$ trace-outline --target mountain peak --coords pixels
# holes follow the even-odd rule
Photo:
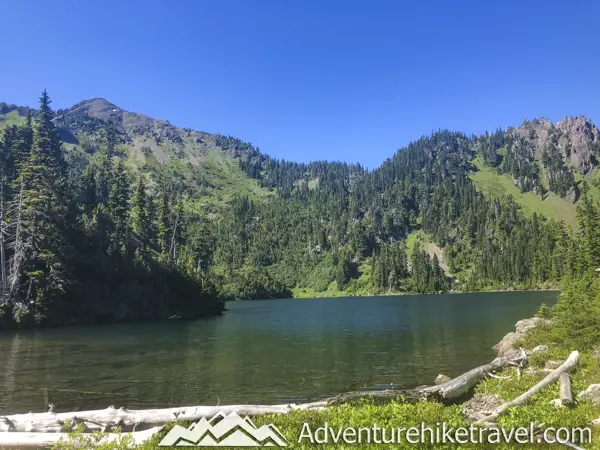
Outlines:
[[[67,109],[57,111],[57,118],[65,117],[75,115],[87,115],[91,117],[106,121],[112,116],[122,111],[119,107],[104,98],[93,98],[91,99],[85,100],[78,103]]]

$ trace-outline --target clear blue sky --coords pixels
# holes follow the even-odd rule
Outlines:
[[[47,88],[57,109],[87,98],[104,97],[125,109],[168,120],[177,125],[233,135],[254,144],[273,156],[294,160],[330,159],[360,162],[373,169],[398,148],[436,128],[448,128],[477,133],[500,126],[519,125],[524,119],[543,116],[556,121],[568,115],[585,115],[600,122],[600,2],[596,0],[554,1],[372,1],[292,0],[132,1],[22,1],[5,1],[0,8],[3,29],[0,44],[0,101],[34,106],[41,90]]]

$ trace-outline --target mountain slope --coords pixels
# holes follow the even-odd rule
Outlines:
[[[81,102],[68,109],[57,111],[54,121],[63,139],[69,148],[78,148],[88,155],[93,155],[106,146],[106,128],[112,122],[115,128],[121,155],[127,158],[129,166],[136,170],[153,170],[164,173],[164,177],[171,178],[176,175],[191,189],[196,191],[197,206],[207,207],[213,212],[236,196],[245,196],[257,199],[272,194],[271,190],[262,188],[241,170],[239,159],[260,159],[261,155],[250,145],[230,137],[175,127],[167,121],[154,119],[144,115],[127,111],[102,98],[98,98]]]
[[[89,164],[98,165],[110,139],[116,140],[115,159],[124,160],[132,176],[146,178],[150,197],[158,201],[163,191],[178,199],[186,215],[187,230],[180,242],[194,243],[186,265],[195,260],[203,278],[210,279],[222,296],[249,298],[289,295],[290,290],[302,292],[427,292],[451,289],[451,285],[459,289],[522,288],[553,285],[565,272],[569,232],[554,220],[575,227],[576,207],[583,195],[594,196],[598,190],[598,129],[586,118],[568,118],[554,125],[544,119],[527,122],[518,127],[476,137],[443,130],[409,144],[373,171],[340,162],[317,161],[308,164],[277,161],[238,139],[177,127],[165,121],[126,111],[104,99],[91,99],[57,112],[54,122],[72,160],[71,167],[82,176]],[[14,107],[8,113],[13,121],[27,109]],[[413,236],[427,236],[426,240],[415,240]]]
[[[509,195],[513,197],[517,203],[521,206],[524,213],[530,216],[534,213],[540,214],[558,221],[564,221],[572,227],[576,225],[576,205],[563,198],[558,197],[557,195],[551,192],[547,193],[543,199],[532,192],[523,192],[514,184],[514,180],[509,175],[503,174],[498,174],[496,170],[484,164],[480,158],[474,158],[473,163],[478,170],[471,172],[469,176],[481,191],[489,198],[501,198]]]

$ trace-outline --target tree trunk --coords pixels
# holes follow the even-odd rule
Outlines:
[[[426,388],[421,390],[427,399],[438,399],[444,402],[449,402],[461,397],[469,392],[477,383],[491,374],[501,370],[511,365],[521,365],[527,360],[527,356],[523,351],[520,356],[514,359],[509,359],[505,357],[497,357],[491,362],[473,369],[443,384]]]
[[[24,203],[23,190],[23,182],[21,179],[21,185],[15,217],[15,225],[16,229],[15,233],[15,237],[13,245],[13,254],[11,262],[9,282],[9,298],[13,299],[17,290],[21,272],[21,265],[25,258],[25,248],[22,233],[22,215]]]
[[[6,264],[5,241],[5,237],[7,233],[6,226],[5,218],[4,197],[4,180],[0,181],[2,185],[0,191],[0,297],[2,301],[0,303],[4,303],[6,300],[5,296],[7,292],[7,275]]]
[[[116,409],[112,407],[102,410],[59,413],[53,412],[21,414],[0,417],[0,432],[25,432],[56,433],[64,431],[66,423],[70,423],[70,428],[83,423],[88,431],[99,430],[110,431],[119,426],[123,431],[128,431],[160,425],[180,420],[191,421],[197,421],[203,417],[210,418],[220,412],[227,414],[235,412],[241,415],[286,414],[295,410],[307,410],[323,408],[327,406],[327,401],[320,401],[301,405],[288,404],[280,405],[251,405],[195,406],[168,408],[163,409],[129,410],[122,408]]]
[[[560,387],[560,399],[562,404],[566,406],[573,404],[573,399],[571,386],[569,374],[565,372],[560,375],[559,379]]]
[[[500,416],[505,413],[508,408],[525,404],[529,401],[530,397],[557,381],[561,375],[561,374],[569,372],[575,368],[579,360],[579,352],[574,350],[564,363],[548,375],[542,380],[522,395],[511,401],[503,404],[497,408],[488,416],[478,421],[477,423],[489,422],[493,422]]]

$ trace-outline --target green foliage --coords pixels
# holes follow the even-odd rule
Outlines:
[[[544,303],[543,302],[536,314],[537,317],[544,319],[550,319],[552,313],[551,308]]]
[[[562,155],[558,149],[557,145],[558,133],[552,132],[549,136],[545,147],[543,150],[542,161],[548,179],[549,189],[561,197],[565,197],[570,190],[577,192],[577,188],[574,175],[570,169],[566,167]]]
[[[221,312],[222,306],[210,280],[204,279],[205,266],[198,264],[199,239],[210,239],[205,235],[198,235],[193,241],[184,239],[185,229],[194,229],[196,218],[176,208],[176,221],[170,213],[168,224],[170,258],[168,262],[158,256],[163,249],[159,242],[153,206],[155,200],[147,190],[144,175],[139,175],[132,187],[132,177],[117,149],[118,140],[115,126],[109,123],[106,130],[106,148],[90,156],[76,157],[77,153],[70,153],[68,161],[55,128],[49,96],[44,92],[40,99],[40,108],[33,123],[30,115],[22,127],[5,128],[0,139],[0,188],[1,234],[0,286],[3,297],[2,325],[64,324],[167,317],[175,313],[187,317]]]
[[[527,341],[530,345],[536,342],[541,342],[584,351],[594,348],[600,341],[600,278],[592,272],[588,272],[579,278],[565,280],[562,291],[556,304],[552,308],[542,307],[538,315],[543,316],[552,320],[551,326],[537,328],[528,336]]]
[[[557,302],[551,309],[543,304],[537,315],[553,320],[551,326],[537,328],[528,338],[529,343],[543,341],[564,347],[576,348],[581,351],[592,349],[600,342],[600,275],[595,271],[600,265],[600,258],[598,250],[600,246],[600,206],[592,201],[587,195],[584,188],[582,204],[578,210],[579,218],[579,227],[576,239],[571,241],[569,245],[569,251],[564,254],[564,263],[567,275],[563,281],[562,291]]]
[[[373,286],[378,290],[383,291],[398,292],[406,289],[406,279],[409,275],[408,264],[405,246],[402,241],[397,243],[387,245],[383,243],[372,259],[372,276]]]

